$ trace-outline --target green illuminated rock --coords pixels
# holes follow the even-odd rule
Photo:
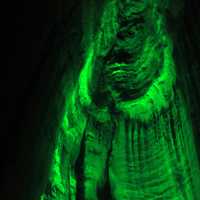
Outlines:
[[[98,30],[86,49],[85,60],[76,87],[69,92],[66,104],[66,114],[60,126],[59,131],[49,182],[50,188],[41,198],[50,200],[83,199],[89,200],[102,199],[128,200],[132,199],[141,200],[167,199],[172,200],[199,200],[200,177],[199,166],[194,145],[192,127],[186,104],[180,89],[176,82],[176,67],[173,56],[173,44],[166,28],[166,21],[164,12],[168,5],[168,1],[150,0],[110,0],[105,3]],[[105,195],[105,187],[110,189]]]

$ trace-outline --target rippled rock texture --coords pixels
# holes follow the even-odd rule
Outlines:
[[[103,199],[126,200],[134,199],[139,200],[156,200],[160,199],[179,200],[200,200],[199,191],[199,167],[194,145],[192,128],[185,101],[176,80],[176,67],[173,56],[173,43],[167,30],[165,14],[169,1],[149,0],[110,0],[105,3],[98,29],[87,48],[84,65],[81,71],[76,87],[71,91],[67,104],[67,113],[60,127],[49,180],[45,193],[41,196],[41,200],[49,200],[84,199],[88,200]]]

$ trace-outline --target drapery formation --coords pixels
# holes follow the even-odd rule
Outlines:
[[[193,139],[193,131],[186,103],[180,87],[176,81],[176,67],[173,56],[173,43],[168,33],[166,24],[165,11],[168,5],[168,1],[153,0],[149,1],[142,0],[138,1],[130,0],[113,0],[105,2],[99,27],[87,47],[84,65],[80,73],[78,82],[68,95],[66,114],[60,127],[49,180],[46,191],[40,199],[86,199],[90,200],[101,199],[114,199],[118,200],[127,199],[149,200],[158,199],[196,200],[200,198],[198,193],[200,172]]]

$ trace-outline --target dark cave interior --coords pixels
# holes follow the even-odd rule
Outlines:
[[[3,75],[3,104],[3,129],[8,130],[2,133],[2,143],[3,177],[2,181],[5,188],[5,197],[1,199],[10,199],[31,200],[38,199],[42,192],[48,176],[49,165],[56,136],[54,132],[60,116],[62,112],[63,96],[61,89],[64,74],[72,75],[70,65],[76,66],[80,66],[81,62],[81,50],[80,46],[83,29],[82,23],[81,2],[77,0],[64,0],[52,1],[54,0],[34,1],[31,0],[18,3],[15,2],[11,9],[8,4],[9,11],[14,17],[10,17],[6,23],[5,31],[6,45],[5,51],[8,67]],[[198,155],[200,160],[200,86],[199,78],[200,76],[200,41],[199,37],[200,25],[200,4],[199,0],[184,0],[184,6],[181,10],[181,17],[177,19],[176,14],[173,10],[178,10],[179,3],[173,4],[172,9],[168,11],[168,27],[172,36],[175,45],[174,56],[175,60],[180,71],[178,77],[181,86],[181,79],[190,79],[189,90],[184,93],[191,107],[191,113]],[[98,0],[97,4],[101,7],[102,1]],[[10,37],[14,38],[14,42],[9,39]],[[8,36],[6,32],[13,33]],[[86,0],[84,6],[88,6]]]

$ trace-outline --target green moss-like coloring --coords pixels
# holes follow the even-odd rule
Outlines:
[[[95,34],[91,33],[91,41],[86,50],[85,61],[76,86],[69,91],[66,106],[66,114],[60,124],[56,148],[53,157],[52,169],[49,179],[50,185],[55,186],[56,190],[52,189],[49,195],[45,193],[40,200],[53,199],[61,200],[68,199],[84,199],[88,200],[103,199],[110,199],[109,195],[116,200],[130,199],[145,200],[163,199],[184,200],[194,200],[199,198],[200,180],[199,165],[196,155],[193,138],[193,132],[186,105],[180,89],[176,82],[176,68],[173,56],[173,44],[166,29],[166,21],[164,11],[168,4],[167,0],[162,2],[157,0],[148,1],[120,0],[112,0],[105,3],[98,30]],[[110,187],[110,194],[104,195],[104,186],[107,181]]]

